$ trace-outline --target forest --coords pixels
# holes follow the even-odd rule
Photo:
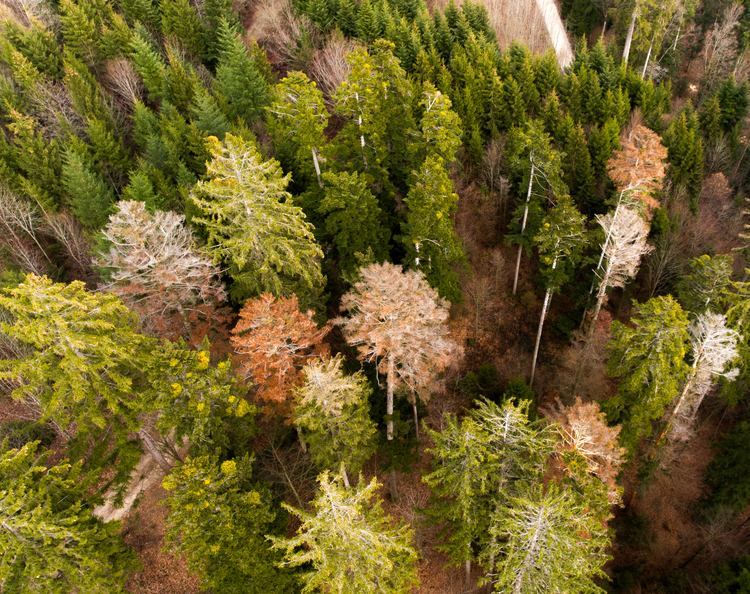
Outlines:
[[[516,0],[9,0],[0,4],[0,592],[11,594],[495,593],[730,594],[750,591],[750,200],[750,86],[750,0],[562,0],[557,4]],[[572,51],[565,57],[549,23],[564,26]]]

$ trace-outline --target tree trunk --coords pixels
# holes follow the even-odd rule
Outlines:
[[[526,226],[530,200],[534,177],[535,169],[533,161],[531,167],[529,184],[527,192],[526,202],[520,235],[523,235]],[[513,295],[515,295],[517,290],[517,285],[519,273],[522,250],[522,245],[518,245],[517,259],[514,278],[513,289]]]
[[[625,42],[623,53],[623,64],[627,65],[629,56],[630,49],[636,21],[638,15],[639,7],[639,2],[637,2],[634,9],[630,24],[628,30]]]
[[[396,472],[392,468],[389,472],[390,488],[391,500],[394,502],[398,501],[399,497],[396,479]]]
[[[597,300],[595,305],[586,335],[584,346],[581,354],[578,369],[576,373],[572,395],[576,396],[583,376],[583,370],[587,361],[591,342],[595,329],[597,320],[603,305],[610,276],[612,263],[608,262],[606,272],[602,278],[597,296]],[[586,316],[584,312],[584,321]]]
[[[553,289],[548,289],[546,292],[536,338],[534,353],[532,361],[531,373],[529,383],[529,388],[531,388],[533,384],[537,359],[544,322],[552,295]]]
[[[394,383],[395,379],[394,376],[395,372],[394,367],[393,355],[389,353],[388,357],[387,378],[387,414],[388,418],[387,423],[387,440],[393,440],[394,423],[392,418],[393,412]]]
[[[301,429],[299,426],[295,426],[297,433],[300,446],[303,452],[303,453],[307,453],[307,447],[305,442],[303,438]]]
[[[651,41],[642,72],[642,77],[641,75],[642,80],[644,80],[653,47],[654,40],[655,38],[655,33]]]
[[[471,562],[468,558],[465,562],[465,591],[469,591],[471,587]]]
[[[324,188],[324,184],[321,178],[321,173],[319,164],[316,151],[314,147],[311,150],[314,165],[319,186],[322,190]]]
[[[141,429],[138,434],[140,439],[150,454],[153,458],[166,474],[171,473],[172,467],[168,462],[162,453],[145,430],[146,429]]]
[[[548,33],[556,54],[558,64],[561,69],[567,68],[574,59],[574,55],[563,23],[560,17],[556,4],[553,0],[536,0],[537,7],[542,16]]]
[[[350,488],[350,484],[347,473],[344,466],[342,464],[341,469],[341,473],[343,478],[344,484],[346,488]]]
[[[416,399],[418,397],[416,393],[414,395],[415,401],[413,404],[413,411],[415,426],[415,433],[417,441],[419,440],[418,417],[418,415]]]

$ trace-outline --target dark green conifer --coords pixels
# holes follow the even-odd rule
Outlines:
[[[375,39],[379,38],[381,34],[375,9],[369,0],[362,0],[358,12],[357,29],[358,37],[365,42],[372,43]]]
[[[504,129],[509,129],[513,126],[522,127],[526,119],[526,107],[521,88],[513,77],[503,82],[504,101],[502,121]]]
[[[163,0],[160,4],[163,34],[178,39],[183,48],[195,56],[199,56],[204,53],[205,47],[206,30],[195,9],[188,0]]]
[[[450,62],[454,41],[454,36],[448,24],[440,11],[433,12],[433,34],[434,44],[439,56],[446,64]]]
[[[684,112],[670,127],[665,135],[664,140],[668,150],[668,158],[672,180],[675,185],[683,185],[691,198],[695,199],[702,180],[703,170],[703,158],[702,141],[694,128],[690,126]]]
[[[167,71],[166,66],[161,56],[155,52],[146,38],[139,34],[133,36],[131,43],[132,57],[136,69],[143,79],[147,91],[152,102],[160,99],[164,96],[166,75]]]
[[[231,125],[224,114],[220,109],[215,99],[205,89],[201,88],[195,95],[189,111],[193,122],[206,136],[214,136],[223,141],[225,134],[231,130]]]
[[[534,79],[539,96],[543,98],[548,96],[550,92],[558,88],[560,81],[560,76],[556,56],[553,50],[549,50],[542,55],[535,58],[533,63],[534,73]]]
[[[701,130],[706,140],[710,142],[714,142],[720,138],[723,132],[722,125],[722,115],[720,102],[718,96],[716,94],[704,104],[699,117]]]
[[[180,59],[170,52],[168,56],[169,63],[166,83],[167,87],[166,92],[166,97],[172,105],[178,108],[181,112],[185,113],[192,102],[196,92],[202,85],[195,72]]]
[[[339,8],[336,21],[339,28],[346,37],[356,37],[358,33],[358,12],[359,6],[355,0],[340,0],[339,4]]]
[[[114,197],[111,189],[96,172],[91,169],[77,152],[69,149],[66,153],[65,160],[62,170],[62,181],[66,191],[68,205],[73,213],[85,227],[96,230],[107,224],[108,216],[112,211]]]

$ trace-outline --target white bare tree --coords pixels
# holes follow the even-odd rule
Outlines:
[[[90,255],[91,249],[91,244],[81,223],[73,214],[67,211],[59,211],[55,213],[44,212],[45,230],[52,235],[63,248],[70,259],[76,265],[83,276],[89,276],[92,272],[92,263]]]
[[[739,25],[744,8],[738,1],[725,10],[720,22],[718,18],[705,37],[703,48],[703,83],[708,91],[727,76],[735,64],[738,52],[738,46],[736,29]]]
[[[659,440],[668,432],[672,438],[678,439],[687,437],[701,403],[717,378],[722,377],[732,380],[739,374],[739,368],[726,369],[729,363],[738,357],[737,345],[739,334],[726,326],[726,316],[708,311],[699,315],[689,328],[693,360],[692,371],[672,412],[668,418]]]
[[[27,272],[31,272],[39,276],[46,274],[48,267],[51,263],[40,242],[39,234],[42,226],[42,220],[37,208],[30,202],[23,199],[8,187],[0,185],[0,247],[15,264]]]
[[[109,251],[96,260],[96,264],[109,270],[110,282],[103,285],[102,289],[116,293],[128,306],[141,315],[141,324],[159,335],[182,335],[182,325],[199,306],[206,304],[213,305],[225,300],[226,294],[218,278],[220,271],[210,260],[197,252],[192,232],[184,226],[184,216],[171,212],[158,211],[153,215],[147,212],[144,202],[122,201],[118,204],[118,212],[110,216],[110,221],[102,233],[110,245]]]

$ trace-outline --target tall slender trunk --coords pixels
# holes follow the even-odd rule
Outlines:
[[[655,38],[655,33],[652,37],[644,65],[641,78],[644,80],[650,58],[652,51]]]
[[[392,353],[388,353],[387,380],[387,409],[386,413],[388,417],[387,424],[387,440],[393,440],[394,423],[392,418],[393,412],[394,382],[395,367]]]
[[[300,446],[303,452],[303,453],[307,453],[307,447],[305,441],[304,441],[301,429],[299,426],[295,426],[297,433]]]
[[[548,288],[546,292],[537,333],[536,341],[532,363],[529,385],[529,389],[532,387],[534,378],[536,365],[540,343],[543,326],[549,306],[554,288]],[[555,270],[558,259],[556,255],[553,261],[552,270]],[[556,250],[559,243],[559,238],[555,247]]]
[[[418,397],[416,393],[414,395],[415,401],[413,404],[413,411],[415,427],[415,433],[417,441],[419,440],[419,433],[418,424],[419,426],[418,417],[417,405],[416,401],[417,397]]]
[[[348,475],[345,469],[344,465],[342,465],[341,468],[341,472],[343,479],[345,487],[348,488],[350,487],[350,483],[348,477]]]
[[[529,388],[531,388],[533,384],[540,342],[544,323],[553,291],[552,289],[548,289],[546,292],[543,306],[538,328],[533,358],[529,383]]]
[[[625,42],[623,53],[623,64],[627,65],[629,56],[630,49],[636,21],[638,14],[640,2],[636,2],[630,24],[628,30]]]
[[[529,208],[529,205],[534,178],[535,168],[533,161],[531,167],[529,183],[527,194],[525,207],[520,234],[523,235],[526,226]],[[522,245],[518,245],[518,249],[513,288],[513,295],[515,295],[517,290],[517,285],[519,273],[522,250]]]
[[[317,154],[315,147],[312,147],[311,151],[314,165],[319,186],[322,190],[324,188],[324,184],[321,178],[321,173],[318,159]]]
[[[465,590],[468,591],[471,587],[471,562],[468,558],[465,562]],[[469,549],[469,553],[471,552]],[[470,550],[470,544],[469,547]]]
[[[586,335],[584,344],[575,378],[573,390],[573,397],[577,394],[583,375],[583,370],[588,359],[591,343],[596,326],[597,321],[605,298],[611,273],[612,263],[608,262],[606,271],[601,281],[597,295],[597,300],[592,315]]]

